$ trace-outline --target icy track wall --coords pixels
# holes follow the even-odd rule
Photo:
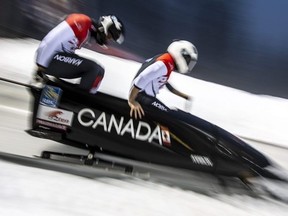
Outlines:
[[[272,144],[288,147],[288,135],[287,131],[288,119],[288,100],[276,97],[255,95],[246,92],[212,83],[207,82],[176,73],[172,73],[170,80],[175,87],[193,97],[192,106],[190,110],[186,110],[191,113],[211,122],[243,138],[263,141]],[[0,38],[0,76],[6,78],[14,80],[28,84],[34,70],[34,57],[39,41],[31,39],[8,39]],[[123,98],[127,98],[129,91],[131,82],[140,65],[139,63],[97,53],[87,49],[81,49],[77,53],[91,59],[96,61],[104,67],[106,71],[102,84],[99,90],[103,92]],[[176,107],[185,110],[185,101],[169,92],[163,88],[158,98],[171,107]]]

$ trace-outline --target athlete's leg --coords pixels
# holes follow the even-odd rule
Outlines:
[[[83,89],[87,89],[90,93],[95,94],[97,91],[99,87],[104,76],[105,71],[104,70],[102,67],[94,62],[91,63],[94,63],[90,65],[89,70],[90,68],[89,73],[84,73],[81,79],[80,84],[79,86]]]
[[[67,78],[69,79],[82,77],[80,82],[79,87],[85,90],[89,91],[92,89],[91,93],[96,93],[97,89],[98,89],[102,79],[104,75],[104,69],[99,65],[93,61],[79,56],[75,54],[63,53],[57,53],[53,58],[49,65],[49,66],[45,72],[50,75],[54,76],[58,78]]]
[[[157,111],[166,112],[170,112],[170,108],[169,108],[159,100],[155,97],[153,97],[141,92],[142,93],[139,93],[136,99],[142,106],[145,112],[146,111],[150,112]]]

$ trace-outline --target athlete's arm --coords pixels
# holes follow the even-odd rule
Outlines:
[[[185,104],[184,109],[186,112],[190,112],[192,107],[192,102],[193,98],[190,96],[186,94],[181,92],[174,88],[171,84],[167,82],[166,85],[167,89],[173,93],[185,99],[186,99],[186,100]]]
[[[167,82],[166,85],[167,89],[173,93],[187,100],[191,99],[190,98],[190,96],[182,92],[181,92],[174,88],[171,84]]]
[[[128,100],[128,103],[131,109],[130,110],[130,116],[135,118],[136,120],[138,116],[140,120],[144,115],[144,111],[142,107],[136,100],[136,98],[140,90],[140,89],[133,85],[133,87],[131,89]]]

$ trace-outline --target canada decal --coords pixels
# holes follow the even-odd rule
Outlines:
[[[166,127],[165,130],[161,129],[161,126],[157,125],[152,128],[147,122],[141,121],[136,121],[131,118],[125,121],[124,117],[120,115],[120,118],[116,118],[113,114],[107,114],[103,111],[98,117],[93,110],[88,108],[83,108],[78,114],[77,119],[80,124],[85,127],[89,127],[93,129],[101,128],[104,131],[108,133],[115,131],[117,135],[122,136],[128,134],[133,139],[150,142],[155,141],[161,145],[165,145],[170,144],[170,139],[169,131]]]
[[[168,146],[170,147],[171,145],[170,133],[168,128],[163,126],[160,126],[161,130],[161,133],[163,145]]]
[[[39,105],[37,116],[38,119],[40,119],[56,123],[63,125],[70,126],[72,125],[73,114],[74,113],[69,111],[56,108],[53,108],[45,106]]]

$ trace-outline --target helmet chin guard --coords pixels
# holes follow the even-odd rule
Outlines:
[[[175,62],[177,69],[177,71],[184,74],[190,72],[194,67],[195,66],[198,59],[198,53],[196,48],[193,44],[188,41],[184,40],[179,40],[171,43],[167,49],[168,53],[171,55]]]

